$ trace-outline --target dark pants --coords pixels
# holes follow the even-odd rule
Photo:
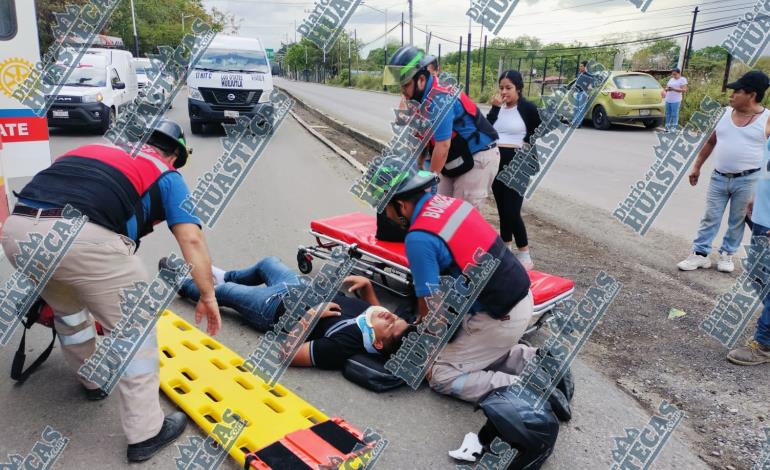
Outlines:
[[[757,324],[757,329],[754,337],[756,341],[764,346],[770,346],[770,295],[769,295],[763,299],[764,308],[759,318]],[[754,223],[752,230],[752,237],[760,236],[767,237],[767,233],[770,228]]]
[[[528,245],[527,233],[525,225],[521,215],[521,209],[523,201],[523,197],[499,180],[495,179],[492,188],[500,219],[500,235],[504,242],[509,243],[515,238],[516,246],[520,248]],[[501,156],[499,170],[500,172],[511,162],[517,149],[500,147],[500,152]]]
[[[224,283],[215,286],[215,295],[219,305],[234,309],[261,332],[269,330],[277,320],[275,317],[282,299],[282,295],[288,291],[288,285],[299,285],[299,275],[275,257],[266,257],[250,267],[240,270],[227,271],[224,276]],[[188,278],[180,287],[180,294],[184,297],[197,301],[201,294],[192,280]]]

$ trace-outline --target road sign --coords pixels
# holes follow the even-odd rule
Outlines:
[[[268,48],[264,49],[266,50],[267,56],[269,60],[273,60],[274,56],[274,50],[270,48]]]

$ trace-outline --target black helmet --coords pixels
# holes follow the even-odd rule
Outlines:
[[[174,154],[175,150],[178,150],[178,156],[173,166],[178,169],[185,165],[191,150],[187,146],[186,141],[182,127],[174,121],[167,119],[162,119],[155,127],[147,143],[158,148],[167,153]]]
[[[480,401],[479,405],[486,415],[488,420],[487,424],[492,426],[496,430],[496,434],[518,452],[508,470],[535,470],[540,468],[553,451],[559,433],[559,423],[547,401],[544,402],[542,408],[538,410],[534,408],[525,400],[516,396],[514,392],[505,386],[491,392]]]
[[[427,70],[427,66],[436,60],[434,56],[426,55],[414,46],[403,46],[396,51],[391,58],[383,73],[383,85],[397,85],[401,86],[407,83],[419,72],[423,70]]]

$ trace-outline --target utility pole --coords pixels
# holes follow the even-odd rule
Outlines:
[[[700,7],[696,6],[693,12],[693,19],[687,51],[684,62],[684,70],[689,66],[689,61],[692,50],[694,39],[694,35],[696,24],[697,17]]]
[[[134,49],[134,57],[139,57],[138,44],[138,36],[136,27],[136,23],[134,6],[134,2],[135,1],[131,0],[130,3],[132,18],[133,27]]]
[[[404,45],[404,14],[402,10],[401,15],[401,47],[405,46]]]
[[[294,22],[294,43],[297,43],[297,23],[295,19]]]
[[[348,39],[348,70],[349,74],[348,81],[348,87],[352,87],[352,65],[351,44],[351,39],[349,34]]]
[[[359,61],[359,56],[357,40],[357,32],[355,28],[354,31],[354,40],[356,55],[356,66],[357,70],[360,70]]]
[[[468,35],[467,48],[466,64],[465,79],[465,93],[468,94],[470,93],[469,87],[469,83],[471,64],[471,34],[469,31]]]
[[[409,32],[409,42],[410,46],[414,46],[413,39],[413,0],[408,0],[409,10],[409,21],[410,25]]]

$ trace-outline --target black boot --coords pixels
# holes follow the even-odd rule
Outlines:
[[[187,416],[182,412],[176,412],[165,417],[162,428],[156,436],[139,443],[128,445],[127,452],[127,458],[129,462],[139,462],[148,460],[159,451],[179,437],[185,430],[187,423]]]
[[[85,396],[87,400],[92,401],[99,401],[105,399],[109,394],[100,388],[90,389],[83,387],[85,391]]]

